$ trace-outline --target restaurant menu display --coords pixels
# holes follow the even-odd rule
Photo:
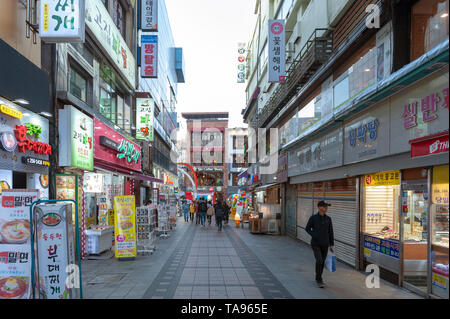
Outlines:
[[[30,207],[31,203],[39,199],[39,190],[3,190],[0,200],[1,207],[0,210],[0,299],[29,299],[31,291],[31,246],[30,211]]]
[[[77,175],[64,175],[56,174],[56,199],[68,199],[78,201],[78,190]],[[75,225],[75,204],[72,203],[72,216],[71,220]],[[79,216],[81,215],[79,212]]]
[[[71,210],[72,206],[70,203],[59,203],[55,204],[41,204],[36,206],[34,210],[34,218],[36,225],[37,257],[39,299],[70,299],[75,298],[75,292],[66,285],[68,273],[66,271],[67,266],[75,264],[75,250],[73,230],[71,218],[72,214]]]
[[[136,257],[137,253],[136,240],[136,227],[135,204],[135,197],[131,195],[129,196],[118,196],[114,197],[114,208],[115,230],[115,258],[123,258]]]
[[[149,205],[151,206],[140,207],[136,209],[137,234],[138,252],[145,252],[149,251],[151,244],[155,238],[156,218],[156,209],[154,205]]]

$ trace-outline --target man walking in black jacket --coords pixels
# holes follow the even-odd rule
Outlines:
[[[325,285],[322,278],[323,270],[329,247],[334,252],[334,236],[332,222],[331,218],[325,214],[331,205],[321,200],[318,204],[318,213],[310,217],[305,229],[311,237],[311,244],[316,261],[315,271],[316,273],[316,280],[318,287],[323,288]]]

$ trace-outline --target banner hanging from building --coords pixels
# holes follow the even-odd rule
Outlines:
[[[154,139],[153,116],[154,118],[154,100],[150,98],[137,98],[136,101],[136,139],[143,140],[153,141]]]
[[[40,0],[39,17],[39,37],[46,42],[79,42],[83,43],[85,40],[85,0],[73,0],[69,1],[53,0]]]
[[[245,79],[246,61],[246,56],[245,56],[247,51],[246,48],[246,43],[238,43],[238,63],[237,67],[238,71],[237,78],[237,83],[245,83]]]
[[[284,20],[269,20],[268,53],[268,62],[269,82],[284,82],[286,78],[285,73],[285,24]]]
[[[149,31],[151,32],[158,31],[158,0],[141,0],[141,27],[142,31],[146,32]]]
[[[158,37],[155,35],[141,35],[141,78],[157,78],[158,54]]]

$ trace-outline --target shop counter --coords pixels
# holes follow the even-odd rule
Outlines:
[[[89,229],[85,230],[85,233],[88,239],[88,254],[99,254],[103,252],[112,248],[113,246],[113,240],[114,226],[93,226]]]

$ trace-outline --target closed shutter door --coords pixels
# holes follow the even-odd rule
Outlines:
[[[355,267],[357,251],[356,242],[358,234],[357,233],[357,225],[358,221],[357,208],[356,183],[356,179],[342,179],[344,180],[339,180],[327,182],[325,186],[325,200],[333,206],[329,207],[327,215],[329,215],[332,219],[335,241],[335,252],[337,258]]]
[[[288,185],[286,189],[286,232],[289,237],[296,238],[297,231],[296,218],[297,191],[295,187]]]
[[[298,189],[297,196],[297,238],[307,243],[310,243],[311,238],[309,234],[306,232],[305,228],[309,219],[313,213],[313,198],[312,183],[307,183],[305,184],[301,184]]]

